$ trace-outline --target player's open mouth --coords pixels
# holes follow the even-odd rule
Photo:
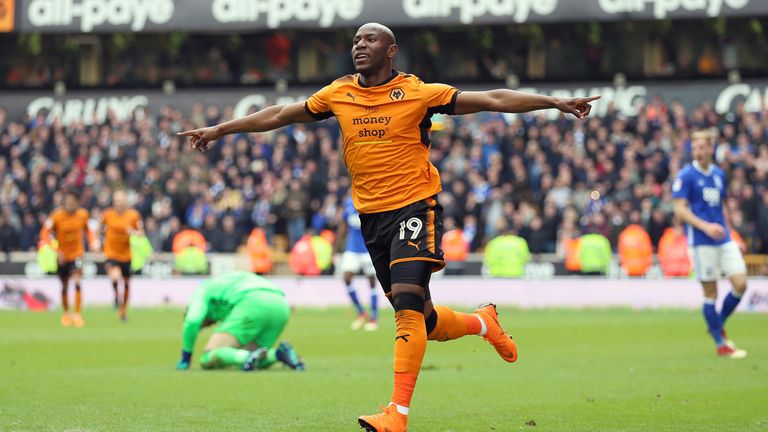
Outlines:
[[[369,55],[364,53],[360,53],[355,55],[354,60],[357,61],[364,59],[368,59],[369,57]]]

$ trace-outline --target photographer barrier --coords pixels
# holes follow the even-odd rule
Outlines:
[[[644,279],[620,279],[562,277],[549,280],[519,280],[465,277],[443,277],[432,280],[431,290],[435,299],[439,303],[471,308],[490,299],[499,305],[527,308],[594,308],[617,307],[637,309],[673,308],[698,309],[701,305],[703,295],[698,281],[684,279],[668,279],[651,281]],[[341,279],[334,277],[270,277],[284,290],[291,305],[301,307],[328,307],[349,305],[348,295]],[[164,279],[134,278],[131,284],[131,305],[140,307],[185,306],[193,290],[205,279],[197,277],[173,277]],[[85,278],[82,287],[86,306],[108,306],[113,304],[112,288],[107,277]],[[739,310],[768,313],[768,279],[757,278],[749,281],[749,287],[744,299],[739,306]],[[28,293],[41,292],[57,304],[60,292],[60,283],[54,276],[38,279],[20,278],[12,280],[14,285],[23,287]],[[730,290],[729,282],[720,282],[720,301]],[[368,290],[361,278],[358,288]],[[388,304],[380,290],[381,304]]]

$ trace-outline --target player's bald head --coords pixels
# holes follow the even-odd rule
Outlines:
[[[360,27],[357,31],[353,41],[351,53],[354,65],[357,72],[365,76],[369,76],[375,73],[381,73],[388,76],[391,73],[393,60],[397,53],[398,48],[395,42],[395,38],[393,32],[387,27],[378,23],[367,23]]]
[[[361,34],[371,32],[377,33],[388,39],[389,44],[396,44],[395,36],[391,29],[384,25],[379,23],[374,22],[370,22],[362,25],[358,30],[356,34]]]

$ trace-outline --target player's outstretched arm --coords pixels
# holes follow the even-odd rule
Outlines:
[[[601,96],[594,96],[582,98],[561,98],[520,92],[507,89],[497,89],[486,91],[466,91],[458,94],[454,112],[458,115],[487,111],[511,113],[521,113],[544,109],[557,109],[565,113],[570,113],[580,119],[585,118],[591,111],[590,102],[597,100]]]
[[[198,334],[203,326],[208,312],[207,303],[205,299],[205,288],[201,285],[192,294],[185,316],[182,334],[182,349],[181,358],[177,364],[177,369],[182,370],[188,369],[190,365],[192,353]]]
[[[177,135],[190,137],[190,148],[203,152],[209,149],[210,143],[217,140],[225,135],[236,133],[264,132],[276,129],[292,124],[316,121],[305,109],[303,103],[296,103],[272,106],[244,117],[209,127],[180,132]]]

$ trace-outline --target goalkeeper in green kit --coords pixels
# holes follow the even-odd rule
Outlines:
[[[289,319],[290,309],[283,291],[273,283],[262,277],[248,272],[233,272],[211,278],[195,290],[190,300],[184,320],[182,356],[177,365],[177,369],[184,370],[189,368],[193,349],[200,329],[217,322],[221,322],[210,338],[200,359],[202,369],[212,369],[236,365],[247,371],[267,368],[279,360],[294,370],[304,370],[304,363],[288,342],[281,342],[277,348],[273,347]]]

